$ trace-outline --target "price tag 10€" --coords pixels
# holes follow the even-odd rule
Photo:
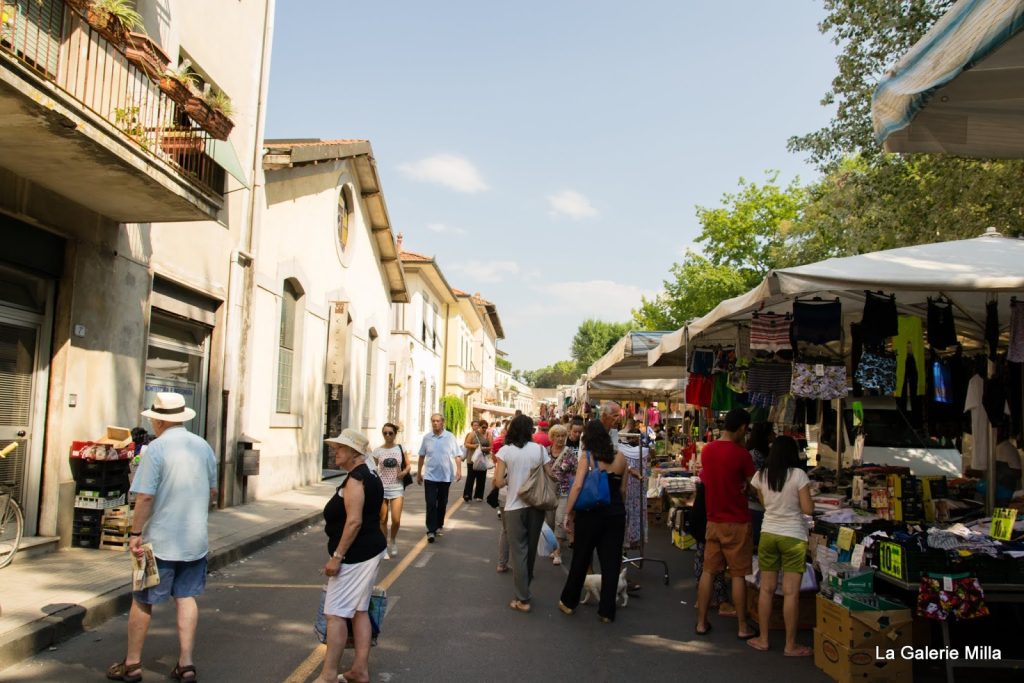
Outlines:
[[[1007,541],[1012,538],[1013,530],[1018,512],[1016,509],[1006,508],[996,508],[993,512],[992,521],[990,531],[990,536],[995,539]]]

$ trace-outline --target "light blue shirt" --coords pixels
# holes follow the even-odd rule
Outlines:
[[[130,491],[154,496],[152,512],[143,532],[143,540],[152,544],[156,557],[170,561],[192,561],[200,559],[208,553],[208,514],[211,489],[217,488],[217,465],[213,451],[205,440],[181,427],[175,427],[167,430],[146,448],[133,480]]]
[[[451,482],[454,477],[454,465],[452,458],[462,456],[461,447],[451,432],[444,430],[439,436],[430,431],[424,437],[419,450],[419,456],[425,457],[422,475],[424,480],[439,482]]]

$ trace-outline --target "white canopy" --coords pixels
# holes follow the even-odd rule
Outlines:
[[[722,302],[715,309],[676,332],[665,335],[658,346],[648,353],[649,365],[686,364],[682,359],[687,342],[722,343],[735,338],[737,325],[750,318],[754,311],[789,311],[795,298],[818,296],[843,300],[845,312],[862,309],[865,290],[894,293],[901,312],[924,316],[927,310],[927,299],[942,294],[954,302],[958,333],[972,339],[982,339],[986,304],[997,293],[1024,294],[1024,240],[1006,238],[991,229],[979,238],[906,247],[842,258],[835,258],[808,265],[772,271],[759,285],[745,294]],[[999,297],[1000,320],[1004,327],[1008,324],[1010,296]]]
[[[926,35],[880,80],[873,97],[872,114],[875,133],[887,150],[895,152],[934,152],[988,158],[1019,158],[1024,156],[1024,127],[1020,124],[1024,109],[1024,32],[1024,0],[973,0],[955,3]]]
[[[586,395],[589,400],[631,399],[636,400],[667,400],[681,398],[685,389],[685,371],[678,367],[670,368],[650,368],[647,362],[648,351],[657,346],[666,332],[631,332],[618,341],[609,351],[589,368],[585,377]]]

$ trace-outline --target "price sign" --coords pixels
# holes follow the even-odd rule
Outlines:
[[[880,568],[881,572],[892,577],[902,580],[904,579],[904,567],[902,553],[902,547],[897,544],[888,541],[884,541],[879,544],[880,562]]]
[[[855,568],[860,569],[863,565],[863,557],[865,549],[864,544],[857,544],[853,550],[850,564]]]
[[[990,531],[990,536],[995,539],[1007,541],[1012,538],[1014,524],[1017,516],[1017,510],[1008,508],[996,508],[993,513]]]
[[[853,529],[848,527],[840,527],[837,542],[837,547],[842,550],[849,550],[853,547],[855,540],[855,533]]]

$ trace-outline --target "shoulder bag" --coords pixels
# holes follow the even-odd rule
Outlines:
[[[581,489],[574,505],[574,510],[581,511],[588,511],[610,503],[610,491],[607,473],[599,468],[595,468],[590,451],[586,451],[587,463],[587,472]]]
[[[406,488],[413,483],[413,479],[410,471],[404,475],[402,480],[403,488]],[[402,457],[402,469],[404,470],[407,465],[406,457],[404,453],[404,449],[402,448],[401,444],[397,444],[399,449]]]
[[[518,497],[529,506],[542,510],[553,510],[557,508],[557,490],[555,482],[547,474],[544,468],[544,461],[546,461],[546,452],[545,457],[541,464],[533,468],[528,477],[517,493]]]

